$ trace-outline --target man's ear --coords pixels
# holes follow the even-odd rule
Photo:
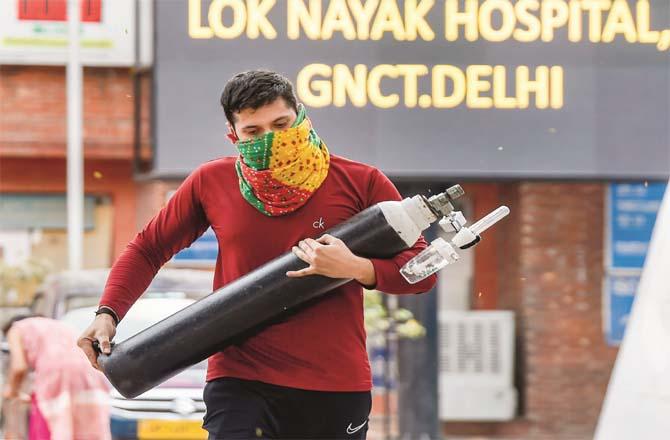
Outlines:
[[[226,124],[229,131],[227,135],[227,136],[232,143],[235,144],[239,141],[239,139],[232,124],[228,121]]]

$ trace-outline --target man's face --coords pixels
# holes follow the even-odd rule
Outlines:
[[[297,117],[295,110],[288,105],[283,98],[279,97],[274,101],[259,108],[254,110],[249,108],[234,113],[233,115],[235,122],[234,131],[241,142],[247,140],[260,136],[271,131],[279,131],[291,128]]]

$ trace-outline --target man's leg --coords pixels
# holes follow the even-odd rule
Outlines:
[[[289,424],[284,425],[285,430],[290,433],[289,438],[314,439],[365,439],[368,428],[368,419],[371,409],[371,392],[322,392],[301,390],[300,392],[293,395],[291,404],[294,410]]]
[[[209,433],[209,440],[246,439],[274,439],[279,437],[279,424],[277,415],[276,398],[272,394],[272,389],[266,391],[263,383],[232,378],[220,378],[207,383],[204,392],[204,400],[207,408],[203,426]]]

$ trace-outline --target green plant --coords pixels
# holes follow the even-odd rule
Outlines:
[[[415,319],[411,311],[401,308],[393,310],[389,313],[383,301],[383,294],[375,290],[364,290],[364,296],[365,328],[369,337],[373,337],[384,334],[389,330],[394,331],[399,338],[416,339],[425,336],[426,331],[422,324]]]
[[[0,261],[0,305],[7,306],[19,306],[26,305],[30,303],[35,290],[52,270],[51,264],[45,260],[32,258],[20,265],[12,266]]]

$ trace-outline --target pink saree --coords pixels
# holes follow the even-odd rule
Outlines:
[[[28,364],[34,371],[33,390],[34,402],[42,415],[36,414],[31,418],[29,440],[57,439],[62,440],[97,439],[106,440],[111,438],[109,423],[109,392],[106,380],[102,374],[90,366],[86,357],[76,344],[76,335],[73,329],[61,322],[46,318],[29,318],[16,322],[13,327],[19,331]]]

